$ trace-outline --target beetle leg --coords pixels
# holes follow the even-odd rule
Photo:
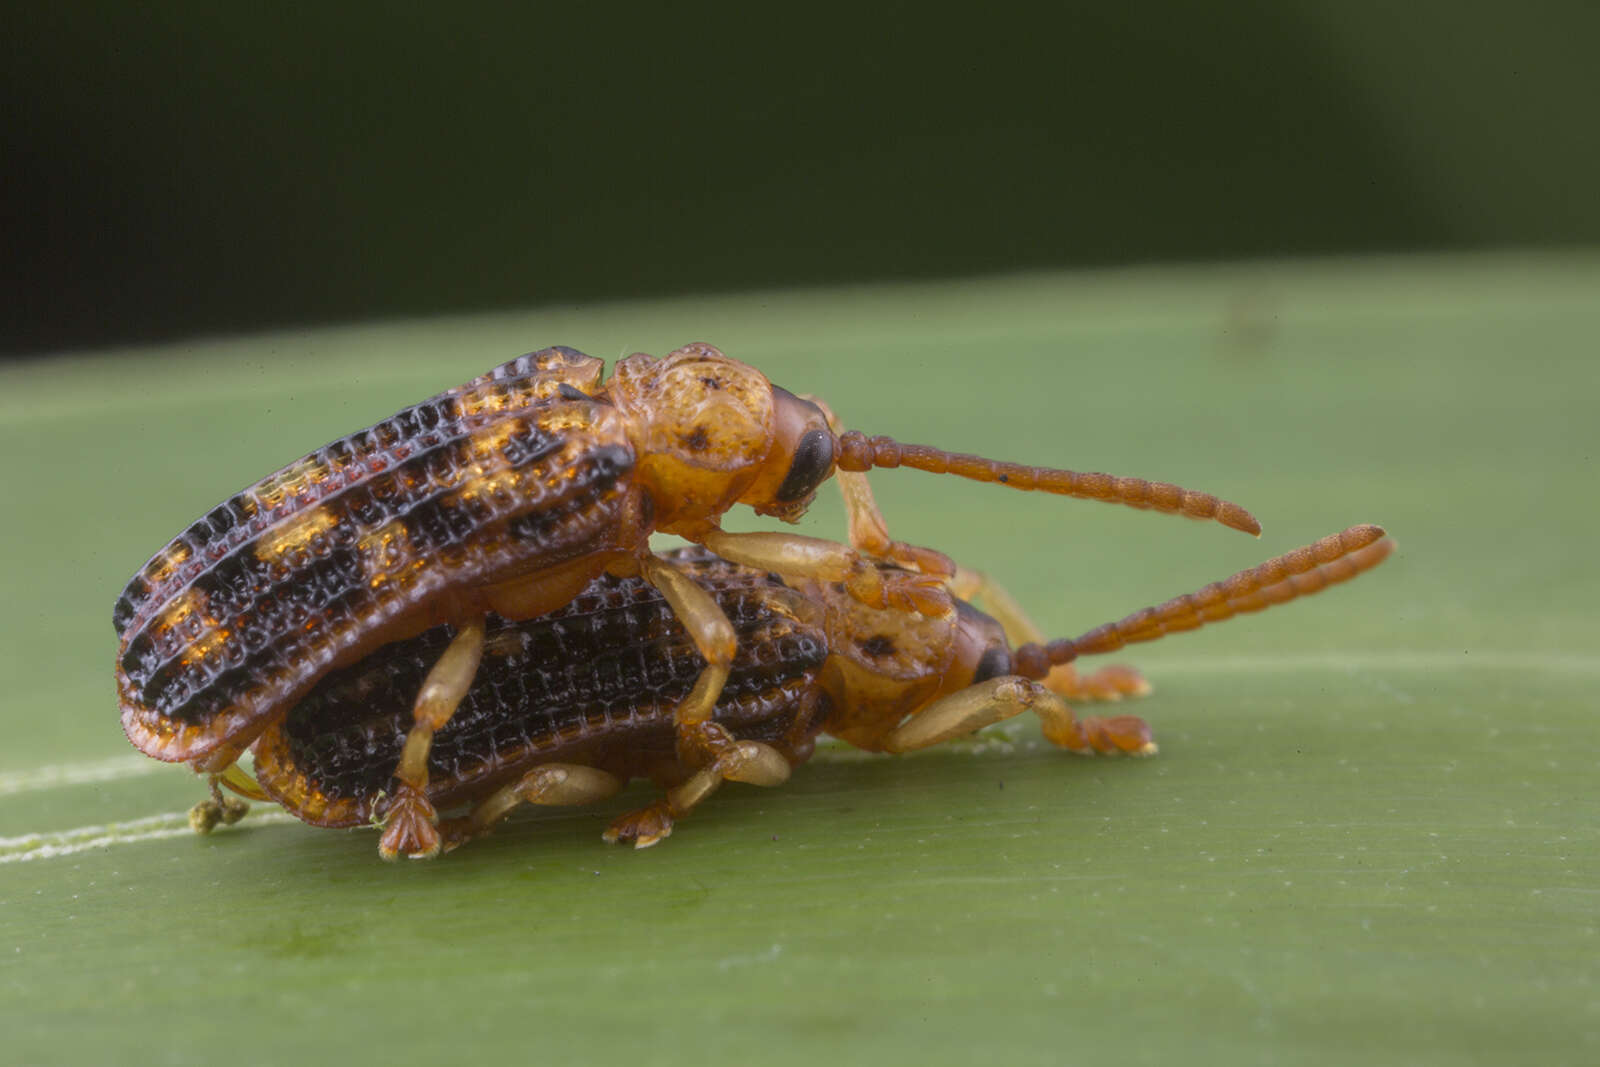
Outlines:
[[[892,562],[898,566],[926,574],[951,577],[957,568],[949,557],[932,549],[892,540],[867,478],[864,472],[836,471],[835,476],[844,500],[847,517],[850,545],[865,555]]]
[[[398,784],[384,814],[384,828],[379,847],[381,857],[392,860],[402,854],[415,858],[426,858],[438,853],[442,843],[435,825],[436,813],[426,794],[428,782],[427,762],[434,734],[446,724],[469,689],[481,659],[485,633],[484,619],[479,617],[460,625],[458,632],[425,679],[413,708],[414,725],[407,736],[395,774]]]
[[[661,592],[707,664],[690,692],[675,710],[675,717],[681,736],[685,727],[708,722],[713,714],[737,648],[737,636],[730,621],[712,596],[697,584],[680,568],[652,554],[647,554],[640,559],[640,571],[645,580]]]
[[[1131,716],[1077,718],[1063,699],[1037,682],[1014,676],[1006,676],[983,682],[934,701],[888,735],[884,747],[888,752],[902,752],[924,748],[976,732],[984,727],[1030,710],[1040,718],[1047,741],[1081,754],[1111,754],[1152,755],[1158,750],[1143,719]]]
[[[1077,674],[1072,663],[1053,666],[1041,684],[1066,700],[1104,702],[1117,701],[1129,696],[1142,697],[1152,692],[1153,687],[1135,668],[1115,663],[1084,675]],[[1043,633],[1006,589],[984,573],[958,567],[949,584],[953,594],[962,599],[980,599],[986,611],[1000,623],[1013,648],[1029,643],[1043,644],[1046,640]]]
[[[614,795],[623,788],[623,780],[603,770],[580,764],[551,763],[534,767],[515,782],[499,789],[477,804],[466,818],[449,820],[442,827],[445,850],[452,849],[467,840],[487,833],[493,825],[523,803],[551,806],[576,806],[598,801]]]
[[[687,780],[668,790],[665,799],[617,819],[605,833],[606,841],[632,840],[636,847],[648,847],[669,834],[675,819],[687,813],[726,778],[763,785],[777,785],[789,777],[790,764],[775,748],[755,742],[736,742],[712,718],[737,647],[737,634],[716,600],[678,567],[649,553],[640,559],[640,570],[645,580],[661,592],[708,664],[675,712],[679,760],[686,767],[696,768]]]
[[[855,599],[871,607],[913,611],[924,616],[941,616],[952,608],[941,575],[894,571],[887,575],[862,557],[856,550],[832,541],[781,532],[731,533],[713,528],[701,534],[700,543],[731,562],[776,572],[788,578],[842,583]]]
[[[949,557],[934,550],[892,540],[865,473],[835,469],[834,478],[842,494],[847,517],[849,544],[863,555],[891,562],[901,567],[924,574],[951,577],[956,571],[955,565]],[[845,431],[843,426],[828,406],[815,396],[805,397],[821,409],[835,437]]]
[[[763,786],[777,786],[788,780],[791,770],[790,760],[776,748],[760,742],[732,740],[722,728],[708,723],[707,737],[719,751],[710,764],[693,773],[679,785],[667,790],[661,799],[616,818],[602,835],[608,843],[631,842],[636,849],[650,847],[671,834],[676,821],[682,818],[727,780]]]
[[[810,687],[800,699],[799,708],[790,725],[776,746],[791,766],[795,767],[809,760],[815,753],[817,735],[824,729],[825,723],[818,717],[824,710],[821,706],[821,690]]]
[[[216,776],[220,784],[241,796],[255,801],[269,801],[270,798],[253,776],[235,763],[231,764]]]
[[[1122,664],[1113,664],[1101,667],[1085,675],[1078,675],[1070,664],[1054,666],[1043,682],[1046,687],[1066,699],[1087,702],[1114,702],[1129,697],[1143,697],[1153,692],[1153,686],[1136,668]]]

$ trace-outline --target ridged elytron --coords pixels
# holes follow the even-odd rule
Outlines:
[[[691,548],[668,555],[732,620],[739,641],[705,752],[684,753],[677,744],[673,711],[691,689],[704,661],[660,593],[641,579],[600,576],[572,602],[542,617],[515,623],[492,615],[480,668],[450,721],[437,734],[428,759],[427,799],[439,809],[462,812],[440,823],[446,849],[484,833],[519,804],[570,805],[606,799],[635,777],[649,777],[665,790],[658,800],[616,818],[603,836],[643,847],[656,843],[726,779],[774,787],[810,756],[821,732],[870,751],[899,752],[929,747],[1031,709],[1052,743],[1079,753],[1147,755],[1156,749],[1147,724],[1133,715],[1076,718],[1066,700],[1112,700],[1149,691],[1140,674],[1116,665],[1080,677],[1071,666],[1078,659],[1307,596],[1378,565],[1394,547],[1380,528],[1361,525],[1071,640],[1045,642],[1006,594],[980,575],[959,571],[952,585],[984,600],[992,616],[959,599],[939,615],[865,606],[835,583],[806,581],[794,584]],[[348,828],[380,816],[410,728],[412,696],[451,638],[441,626],[328,675],[254,743],[257,792],[239,777],[228,782],[249,795],[269,798],[312,825]]]
[[[679,535],[731,561],[799,580],[840,582],[864,606],[937,615],[948,610],[951,563],[939,554],[890,540],[875,510],[847,487],[852,547],[791,534],[723,532],[717,520],[736,503],[791,522],[804,512],[820,484],[834,474],[898,466],[1209,519],[1255,534],[1260,527],[1244,508],[1165,483],[1003,463],[836,429],[824,408],[770,384],[758,371],[696,343],[663,357],[629,356],[605,380],[603,362],[559,346],[527,355],[309,454],[223,502],[158,551],[122,591],[112,616],[119,638],[117,680],[124,730],[138,748],[157,759],[186,762],[217,781],[250,745],[331,670],[357,663],[382,646],[448,623],[455,634],[421,685],[382,820],[384,855],[429,855],[440,848],[436,811],[428,799],[428,747],[470,685],[483,652],[486,614],[529,620],[563,606],[601,574],[641,578],[661,593],[708,664],[674,713],[678,743],[703,752],[715,733],[709,720],[737,649],[733,628],[710,596],[647,545],[652,531]],[[886,573],[869,560],[898,564]]]

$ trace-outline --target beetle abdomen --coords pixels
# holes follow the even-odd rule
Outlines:
[[[659,593],[641,580],[602,577],[566,607],[537,619],[513,624],[491,615],[485,653],[472,687],[446,726],[434,736],[429,762],[429,798],[439,804],[481,791],[542,761],[605,763],[627,774],[674,756],[673,710],[692,687],[705,663]],[[330,674],[256,743],[256,778],[270,794],[306,821],[326,825],[352,825],[366,819],[378,794],[389,786],[411,723],[411,704],[424,677],[451,637],[444,627],[383,648],[358,664]],[[781,734],[802,705],[828,652],[825,633],[804,599],[765,574],[717,561],[692,568],[696,579],[714,595],[739,634],[738,651],[715,718],[741,738]]]
[[[125,728],[134,744],[156,758],[187,761],[242,737],[308,688],[322,673],[382,639],[384,627],[405,621],[440,596],[605,548],[626,511],[633,456],[615,410],[572,392],[575,379],[592,388],[600,363],[567,350],[552,350],[527,357],[326,446],[231,498],[176,538],[128,584],[113,613],[121,639],[118,679]]]

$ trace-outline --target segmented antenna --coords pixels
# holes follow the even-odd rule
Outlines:
[[[1053,641],[1045,645],[1027,643],[1013,652],[1018,675],[1041,680],[1052,666],[1068,663],[1083,655],[1111,652],[1130,644],[1154,640],[1166,635],[1189,630],[1313,594],[1376,567],[1394,551],[1395,544],[1378,525],[1359,525],[1329,536],[1198,590],[1089,631],[1078,638]]]
[[[836,466],[844,471],[865,471],[875,468],[908,467],[936,474],[949,474],[980,482],[997,482],[1013,488],[1121,504],[1136,508],[1177,514],[1196,519],[1213,519],[1228,527],[1259,536],[1260,524],[1246,509],[1212,495],[1165,483],[1110,475],[1022,465],[966,454],[949,452],[923,445],[903,444],[884,436],[868,437],[858,431],[848,431],[837,437]]]

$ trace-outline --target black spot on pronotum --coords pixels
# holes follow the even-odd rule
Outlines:
[[[697,426],[691,433],[682,439],[683,446],[693,452],[703,452],[710,446],[710,438],[704,426]]]
[[[815,491],[831,470],[834,459],[834,441],[831,433],[823,429],[813,429],[804,435],[796,448],[789,470],[777,491],[775,499],[780,503],[791,503],[802,499]]]
[[[859,649],[868,656],[874,659],[879,659],[891,656],[896,652],[896,646],[893,638],[889,635],[879,634],[858,643]]]

